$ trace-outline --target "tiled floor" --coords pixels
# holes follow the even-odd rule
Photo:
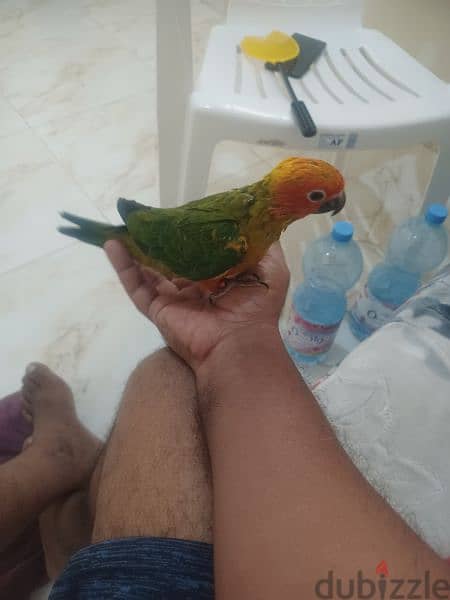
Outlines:
[[[0,266],[1,396],[17,388],[25,365],[32,360],[44,361],[68,379],[74,389],[81,417],[97,434],[104,435],[109,428],[127,376],[139,360],[163,343],[157,331],[130,307],[102,253],[57,234],[58,211],[65,209],[96,218],[116,221],[115,202],[118,194],[150,204],[158,204],[156,123],[155,118],[155,13],[153,0],[1,0],[0,11]],[[433,160],[433,151],[422,147],[387,153],[359,153],[351,155],[347,172],[349,204],[344,215],[355,223],[368,267],[381,256],[381,249],[393,225],[418,210]],[[225,142],[217,149],[210,177],[210,191],[222,190],[257,179],[288,152]],[[330,227],[328,217],[292,226],[285,240],[294,282],[299,278],[300,255],[307,242]],[[220,0],[195,0],[193,4],[194,56],[198,66],[210,26],[220,21]]]

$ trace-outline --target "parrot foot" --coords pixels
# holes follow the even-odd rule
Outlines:
[[[238,285],[243,286],[250,286],[261,285],[267,288],[269,287],[267,283],[261,280],[261,278],[255,273],[242,273],[234,278]]]
[[[215,301],[224,296],[235,287],[252,287],[259,285],[266,287],[268,290],[268,284],[260,279],[260,277],[255,273],[243,273],[233,277],[225,277],[221,280],[219,289],[215,292],[210,294],[209,298],[210,304],[215,304]]]

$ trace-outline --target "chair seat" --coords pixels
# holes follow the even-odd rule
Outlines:
[[[290,79],[298,98],[306,103],[320,133],[312,143],[323,148],[334,144],[345,148],[385,145],[382,137],[397,132],[399,145],[408,142],[414,129],[414,142],[423,129],[423,141],[441,136],[443,124],[450,123],[450,96],[449,87],[383,34],[374,30],[360,28],[349,30],[323,30],[320,37],[327,42],[327,47],[321,56],[302,79]],[[296,129],[290,110],[290,100],[280,74],[266,69],[262,62],[249,59],[239,51],[239,43],[245,35],[268,33],[255,28],[252,32],[246,27],[223,25],[212,30],[199,80],[193,98],[196,105],[220,113],[224,119],[242,121],[263,121],[270,128],[274,126],[290,130],[290,136]],[[292,24],[292,31],[314,34]]]

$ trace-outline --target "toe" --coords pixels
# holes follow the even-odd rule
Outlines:
[[[32,378],[33,375],[38,371],[40,367],[40,363],[34,362],[28,364],[25,370],[25,373],[24,378]]]
[[[33,439],[31,435],[24,440],[22,447],[22,451],[26,450],[27,448],[31,446]]]
[[[37,362],[32,362],[28,364],[25,370],[25,374],[28,375],[30,375],[37,369],[41,366],[41,363]]]
[[[33,362],[28,365],[26,369],[26,377],[38,385],[44,384],[47,380],[52,378],[57,377],[46,365],[37,362]]]
[[[30,399],[30,395],[25,393],[23,393],[22,408],[25,411],[31,413],[32,407],[32,403]]]
[[[22,389],[26,390],[24,389],[30,390],[35,389],[38,387],[35,381],[28,376],[24,376],[22,380],[23,385],[22,388]]]
[[[31,423],[33,420],[32,415],[28,410],[24,409],[22,409],[21,413],[25,420]]]
[[[33,394],[35,394],[37,390],[37,386],[33,382],[27,381],[25,381],[23,385],[22,390],[23,400],[25,404],[31,404]]]
[[[24,375],[22,378],[22,382],[24,386],[24,387],[31,384],[36,385],[39,381],[38,377],[37,379],[36,377],[37,367],[38,363],[31,363],[26,367]]]
[[[22,406],[22,410],[30,414],[32,414],[32,402],[33,394],[34,393],[29,390],[24,389],[23,388],[22,393],[24,400]]]
[[[57,421],[74,418],[75,410],[72,393],[69,387],[64,380],[54,373],[46,366],[40,363],[31,363],[27,368],[23,381],[22,396],[23,394],[23,402],[22,409],[31,416],[36,433],[37,435],[42,427],[49,427]],[[38,434],[35,438],[39,438]]]
[[[29,395],[23,392],[30,392],[35,387],[34,384],[33,384],[29,382],[25,382],[22,387],[22,405],[26,405],[31,403],[30,402]]]

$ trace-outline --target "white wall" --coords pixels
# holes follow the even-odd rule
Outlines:
[[[366,26],[381,30],[434,72],[438,77],[450,82],[450,0],[367,0],[364,21]]]
[[[364,22],[366,26],[381,30],[443,79],[450,82],[450,0],[365,0],[365,17]],[[216,9],[221,10],[227,6],[230,0],[199,0],[203,2],[215,6]]]

